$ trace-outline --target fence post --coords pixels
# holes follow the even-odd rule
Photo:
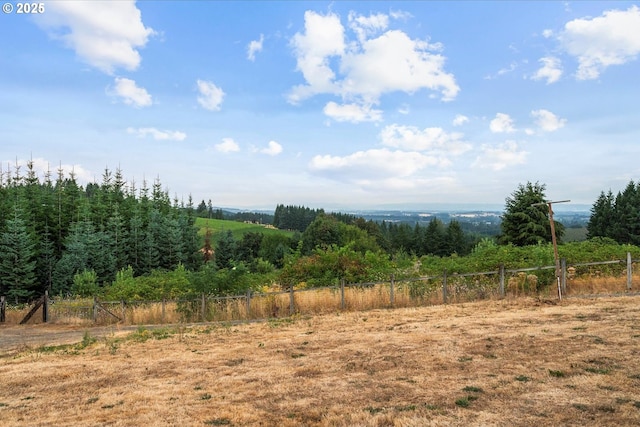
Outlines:
[[[5,315],[6,307],[6,303],[5,296],[1,296],[0,299],[0,323],[4,323],[6,319]]]
[[[392,308],[394,305],[394,287],[395,275],[393,274],[391,275],[390,290],[390,304]]]
[[[345,281],[343,277],[340,282],[341,303],[341,309],[344,310],[345,308]]]
[[[48,290],[45,290],[42,308],[42,319],[43,323],[47,323],[48,319]]]
[[[122,318],[123,323],[126,323],[126,304],[124,300],[121,300],[121,304]]]
[[[161,319],[161,323],[164,324],[165,322],[166,304],[166,298],[163,297],[162,302]]]
[[[93,298],[93,307],[92,314],[93,322],[96,323],[98,318],[98,309],[97,298],[95,295]]]
[[[505,297],[505,268],[504,264],[500,264],[499,269],[499,287],[500,297],[503,298]]]
[[[201,318],[202,322],[205,322],[206,320],[206,312],[205,314],[206,308],[206,299],[204,291],[201,295]]]
[[[250,319],[251,317],[251,310],[250,306],[251,296],[251,289],[249,289],[247,290],[246,299],[246,315],[247,319]]]
[[[632,272],[633,274],[632,268],[632,264],[631,253],[627,251],[627,290],[631,292],[632,286]]]
[[[294,284],[290,285],[290,315],[293,315],[295,311],[294,291],[294,286],[292,285]]]
[[[447,302],[447,273],[446,269],[444,269],[443,274],[443,303],[446,304]]]
[[[567,270],[566,259],[564,258],[562,259],[561,260],[561,286],[562,294],[566,296],[567,276]]]

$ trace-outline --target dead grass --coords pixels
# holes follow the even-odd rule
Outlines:
[[[630,426],[640,424],[640,326],[640,296],[610,298],[557,300],[534,298],[357,312],[332,313],[313,317],[297,316],[238,326],[216,325],[156,330],[139,329],[125,337],[112,335],[92,343],[90,332],[79,344],[56,347],[27,348],[0,356],[0,417],[4,426],[56,425],[61,426],[92,425],[131,426],[145,425],[326,426],[422,426],[426,425],[563,426],[605,425]]]

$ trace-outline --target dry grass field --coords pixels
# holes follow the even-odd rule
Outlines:
[[[4,426],[139,426],[143,425],[228,426],[480,426],[640,426],[640,296],[617,297],[552,299],[532,297],[413,308],[384,309],[284,318],[263,322],[233,325],[177,326],[112,332],[99,337],[88,328],[81,342],[51,346],[26,345],[0,351],[0,423]],[[20,326],[0,326],[0,342],[4,333]],[[52,331],[70,326],[42,325]]]

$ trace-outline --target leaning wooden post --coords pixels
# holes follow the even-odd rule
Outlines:
[[[446,304],[447,302],[447,273],[446,269],[444,269],[443,274],[443,303]]]
[[[4,323],[6,320],[5,314],[6,308],[6,303],[5,296],[1,296],[0,299],[0,323]]]
[[[504,264],[500,264],[499,269],[499,289],[500,297],[503,298],[505,297],[505,268]]]
[[[290,315],[293,315],[295,312],[295,307],[294,292],[294,288],[293,284],[291,285],[290,286]]]
[[[394,274],[391,275],[390,288],[390,303],[391,307],[394,307],[394,286],[395,278]]]
[[[632,264],[631,253],[627,251],[627,290],[631,292],[632,286],[632,272],[633,274],[632,268]]]
[[[48,319],[48,290],[45,290],[42,308],[42,319],[43,323],[47,323]]]
[[[345,281],[343,277],[340,282],[340,286],[341,304],[341,309],[344,310],[345,308]]]

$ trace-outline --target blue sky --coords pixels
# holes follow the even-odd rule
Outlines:
[[[127,180],[151,185],[157,177],[177,199],[211,200],[215,206],[272,209],[279,203],[334,209],[427,208],[443,204],[504,206],[504,199],[525,181],[545,183],[550,199],[570,199],[576,204],[591,205],[603,190],[621,191],[630,180],[640,180],[640,4],[632,2],[400,1],[387,2],[243,1],[75,1],[44,1],[44,13],[27,15],[13,12],[0,15],[0,158],[4,172],[31,159],[40,171],[73,170],[81,184],[102,180],[103,171],[120,168]]]

